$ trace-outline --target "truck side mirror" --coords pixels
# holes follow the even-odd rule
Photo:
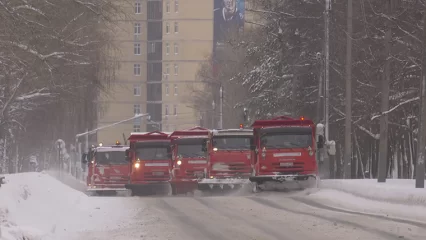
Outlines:
[[[318,135],[318,137],[317,148],[320,149],[324,148],[324,137],[322,135]]]
[[[207,139],[203,139],[202,144],[202,150],[201,148],[202,152],[207,152]]]
[[[81,157],[81,162],[85,164],[88,162],[88,158],[87,160],[88,154],[87,153],[83,153]]]
[[[130,151],[131,150],[127,149],[125,151],[125,160],[129,162],[131,160],[130,155]]]

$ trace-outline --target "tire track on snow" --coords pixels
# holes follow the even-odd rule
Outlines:
[[[393,234],[379,230],[373,229],[369,227],[363,225],[348,221],[332,217],[328,217],[317,214],[304,212],[302,211],[295,210],[284,207],[276,203],[266,199],[257,197],[247,197],[247,199],[249,199],[259,204],[267,206],[276,209],[302,215],[314,217],[323,219],[327,220],[331,222],[336,222],[347,225],[352,226],[365,231],[382,237],[388,240],[395,239],[399,239],[398,240],[406,238],[404,236]]]

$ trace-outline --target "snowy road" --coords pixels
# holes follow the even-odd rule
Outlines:
[[[96,240],[101,239],[135,239],[162,240],[168,239],[179,240],[204,239],[221,240],[256,239],[303,240],[366,239],[370,240],[379,239],[387,240],[396,239],[426,239],[426,224],[401,220],[394,220],[383,217],[368,216],[361,214],[345,213],[339,210],[327,209],[305,200],[304,196],[299,194],[293,195],[277,193],[278,194],[216,197],[139,197],[127,198],[128,202],[122,208],[133,207],[137,213],[135,217],[129,221],[107,231],[93,232],[86,232],[76,235],[72,239]]]

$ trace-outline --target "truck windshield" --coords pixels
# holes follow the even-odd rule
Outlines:
[[[177,149],[177,153],[178,157],[179,155],[183,157],[184,158],[203,158],[205,157],[205,153],[202,150],[202,145],[201,143],[199,144],[178,144]]]
[[[127,165],[128,163],[125,159],[125,152],[123,151],[108,151],[104,152],[96,152],[96,156],[95,154],[96,159],[96,163],[100,165],[104,164],[121,165]]]
[[[245,136],[219,136],[213,138],[213,147],[218,149],[219,150],[249,150],[250,148],[251,137]]]
[[[286,149],[287,148],[307,148],[310,146],[312,147],[313,143],[313,139],[311,134],[305,133],[267,133],[261,137],[261,148],[265,147],[266,148],[275,149],[282,148]]]
[[[166,146],[162,145],[164,146],[143,146],[136,149],[136,158],[137,158],[143,161],[144,160],[170,160],[170,154],[169,156],[170,151],[170,147]]]

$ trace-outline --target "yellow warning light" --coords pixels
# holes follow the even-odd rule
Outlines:
[[[306,119],[302,116],[301,115],[300,120],[304,121]]]
[[[241,130],[243,128],[243,124],[240,124],[239,127]]]
[[[120,145],[120,143],[117,139],[116,144],[116,145]]]

